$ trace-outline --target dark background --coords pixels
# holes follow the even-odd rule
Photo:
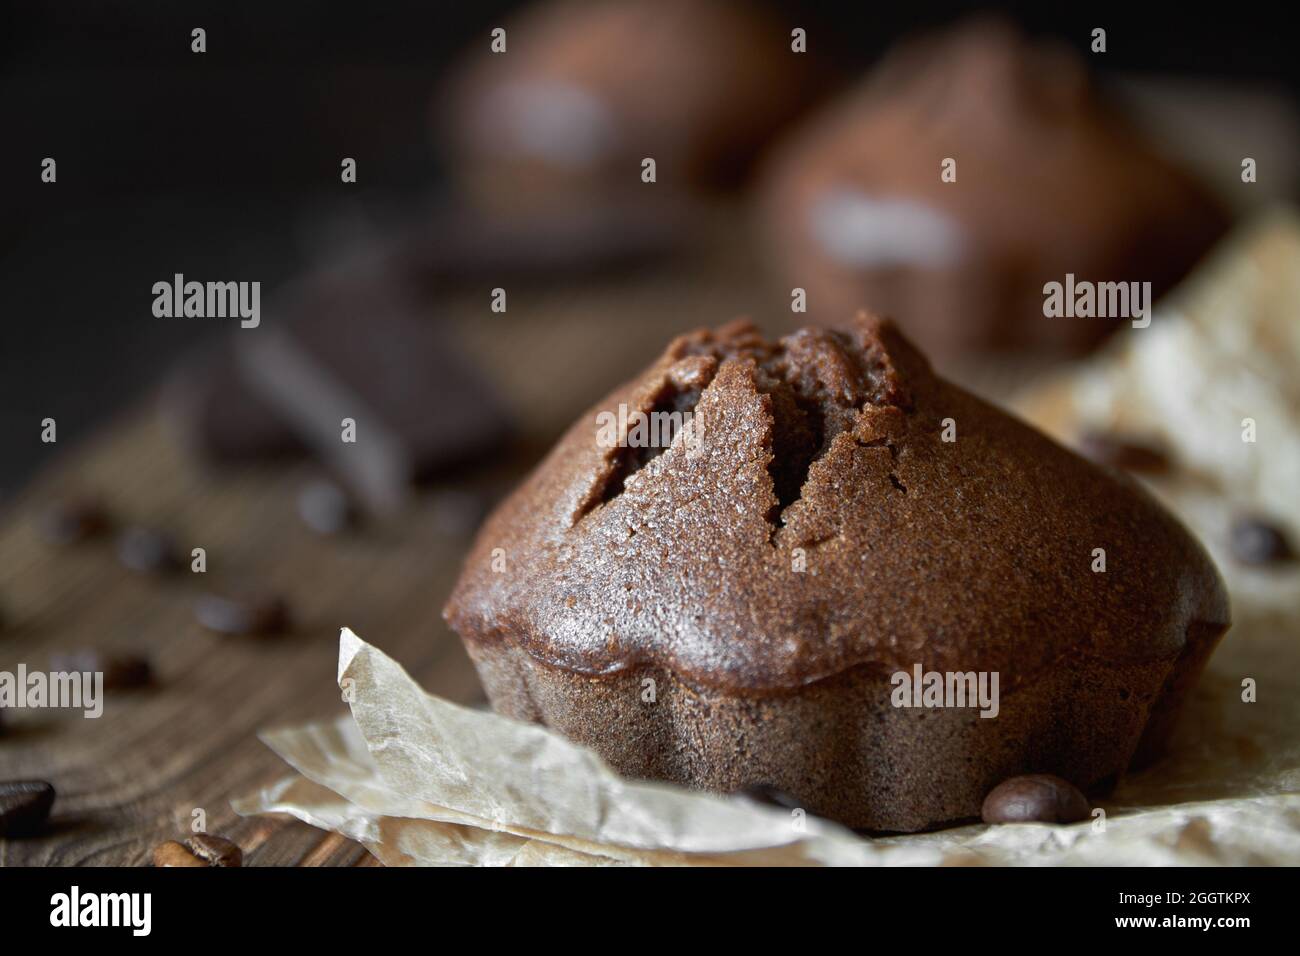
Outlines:
[[[54,416],[64,448],[156,384],[177,352],[219,328],[201,319],[153,320],[151,284],[172,274],[262,280],[263,295],[302,266],[340,221],[340,207],[425,195],[438,182],[438,164],[429,129],[430,98],[440,75],[468,43],[485,37],[515,3],[378,2],[319,5],[160,0],[71,3],[13,3],[0,14],[0,376],[0,499],[13,492],[56,448],[39,442],[39,420]],[[1085,52],[1093,26],[1107,28],[1109,52],[1089,61],[1106,70],[1231,77],[1295,88],[1294,34],[1282,10],[1224,8],[1217,14],[1180,6],[1019,3],[1000,6],[1031,31],[1053,33]],[[815,15],[792,3],[772,4],[809,30],[811,52],[860,71],[898,36],[981,8],[967,3],[889,4],[817,3]],[[338,176],[342,156],[358,159],[359,185],[344,187]],[[40,183],[40,161],[47,155],[58,160],[58,185]],[[190,29],[207,29],[208,53],[190,53]]]

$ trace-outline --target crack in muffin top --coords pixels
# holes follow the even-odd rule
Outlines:
[[[646,372],[608,396],[579,421],[482,528],[444,614],[468,641],[513,641],[541,662],[595,676],[643,666],[663,668],[698,689],[760,695],[791,690],[854,668],[1000,671],[1004,693],[1066,654],[1084,654],[1124,663],[1176,657],[1193,622],[1227,623],[1222,585],[1199,543],[1137,486],[1084,461],[1007,415],[935,376],[922,356],[887,322],[862,314],[841,329],[805,329],[769,343],[746,321],[680,336]],[[630,441],[637,423],[657,413],[690,422],[657,448]],[[1095,547],[1107,549],[1108,572],[1093,574],[1088,563]],[[618,423],[617,443],[599,439],[601,417]],[[942,440],[949,421],[957,440]]]

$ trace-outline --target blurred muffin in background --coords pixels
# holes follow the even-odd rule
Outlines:
[[[903,319],[908,333],[939,357],[984,351],[1078,351],[1088,348],[1123,323],[1115,319],[1044,317],[1044,284],[1074,275],[1077,282],[1150,281],[1155,297],[1178,281],[1227,227],[1228,215],[1203,187],[1160,155],[1095,95],[1081,61],[1068,48],[1028,39],[1001,21],[980,19],[935,36],[905,43],[886,57],[864,86],[833,106],[780,146],[765,172],[761,205],[765,233],[788,286],[806,289],[810,317],[842,315],[862,306]]]
[[[489,53],[486,42],[454,76],[438,106],[440,126],[446,131],[454,180],[482,206],[522,213],[536,207],[560,209],[577,204],[663,201],[665,192],[694,191],[732,183],[746,170],[760,146],[797,113],[819,87],[808,57],[791,52],[791,33],[759,9],[737,3],[684,0],[559,0],[535,5],[506,27],[506,53]],[[650,196],[641,181],[643,159],[655,159],[657,187]]]

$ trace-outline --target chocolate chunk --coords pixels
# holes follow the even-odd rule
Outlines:
[[[1135,472],[1154,474],[1166,472],[1170,466],[1170,458],[1158,440],[1147,440],[1105,431],[1088,431],[1079,438],[1079,449],[1084,456],[1095,462]]]
[[[1242,563],[1252,565],[1264,565],[1280,563],[1290,560],[1295,554],[1285,531],[1266,519],[1256,516],[1243,516],[1235,520],[1231,528],[1230,537],[1233,554]]]
[[[175,841],[166,841],[153,849],[152,859],[153,865],[158,868],[177,867],[205,867],[209,864],[190,850],[187,846]]]
[[[1062,778],[1047,774],[1033,774],[1009,778],[990,791],[983,802],[981,815],[984,822],[989,824],[1023,822],[1072,823],[1087,819],[1090,814],[1090,806],[1087,798],[1077,787]]]
[[[44,537],[52,543],[62,545],[75,543],[99,536],[107,532],[112,523],[107,511],[101,502],[94,498],[70,498],[52,503],[40,516],[39,527]]]
[[[123,530],[117,537],[117,552],[120,562],[129,569],[147,573],[164,573],[177,570],[182,564],[177,547],[171,537],[164,532],[148,527],[133,526]]]
[[[115,690],[134,689],[150,685],[153,680],[152,668],[148,658],[132,654],[108,654],[92,649],[80,649],[72,652],[53,655],[51,659],[51,670],[56,673],[103,673],[104,690]]]
[[[290,624],[290,615],[287,603],[280,597],[269,594],[250,593],[245,595],[203,595],[196,601],[194,609],[196,619],[203,627],[218,633],[232,635],[273,635],[288,631]]]
[[[334,482],[326,480],[316,480],[302,487],[297,499],[297,511],[302,521],[311,529],[323,535],[336,535],[346,530],[354,523],[356,516],[352,502],[346,491]]]
[[[235,843],[222,837],[204,833],[198,833],[191,836],[186,843],[191,852],[210,866],[219,867],[240,867],[242,863],[242,849]]]
[[[791,810],[803,808],[800,800],[787,792],[767,784],[757,784],[748,786],[736,791],[735,795],[741,796],[759,803]]]
[[[49,815],[56,796],[55,788],[49,782],[34,780],[0,781],[0,838],[6,838],[31,835],[42,827]]]
[[[189,451],[208,463],[221,464],[282,458],[301,454],[306,450],[288,425],[277,418],[273,409],[251,390],[236,356],[233,336],[218,345],[184,360],[170,376],[163,390],[163,407],[182,443]],[[257,330],[244,330],[246,334],[255,334]]]
[[[509,434],[508,420],[494,392],[455,349],[434,320],[405,287],[385,272],[311,277],[285,292],[274,312],[259,328],[234,332],[241,372],[250,390],[295,436],[331,467],[365,507],[377,513],[394,513],[405,504],[413,483],[498,450]],[[225,401],[239,402],[239,395],[229,395]]]

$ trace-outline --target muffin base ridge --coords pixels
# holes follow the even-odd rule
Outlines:
[[[807,811],[865,831],[914,832],[978,819],[984,795],[1006,777],[1033,772],[1058,774],[1088,792],[1106,788],[1127,769],[1159,757],[1189,690],[1224,630],[1218,625],[1193,625],[1183,652],[1175,658],[1117,665],[1086,656],[1047,669],[1040,678],[1000,695],[998,716],[982,718],[977,708],[896,708],[891,704],[892,677],[863,666],[780,695],[743,696],[687,686],[666,669],[645,665],[609,675],[585,675],[541,661],[508,640],[465,642],[495,710],[516,719],[541,723],[594,750],[616,771],[628,777],[665,780],[721,794],[764,783],[794,795]],[[653,685],[654,700],[644,699]]]

